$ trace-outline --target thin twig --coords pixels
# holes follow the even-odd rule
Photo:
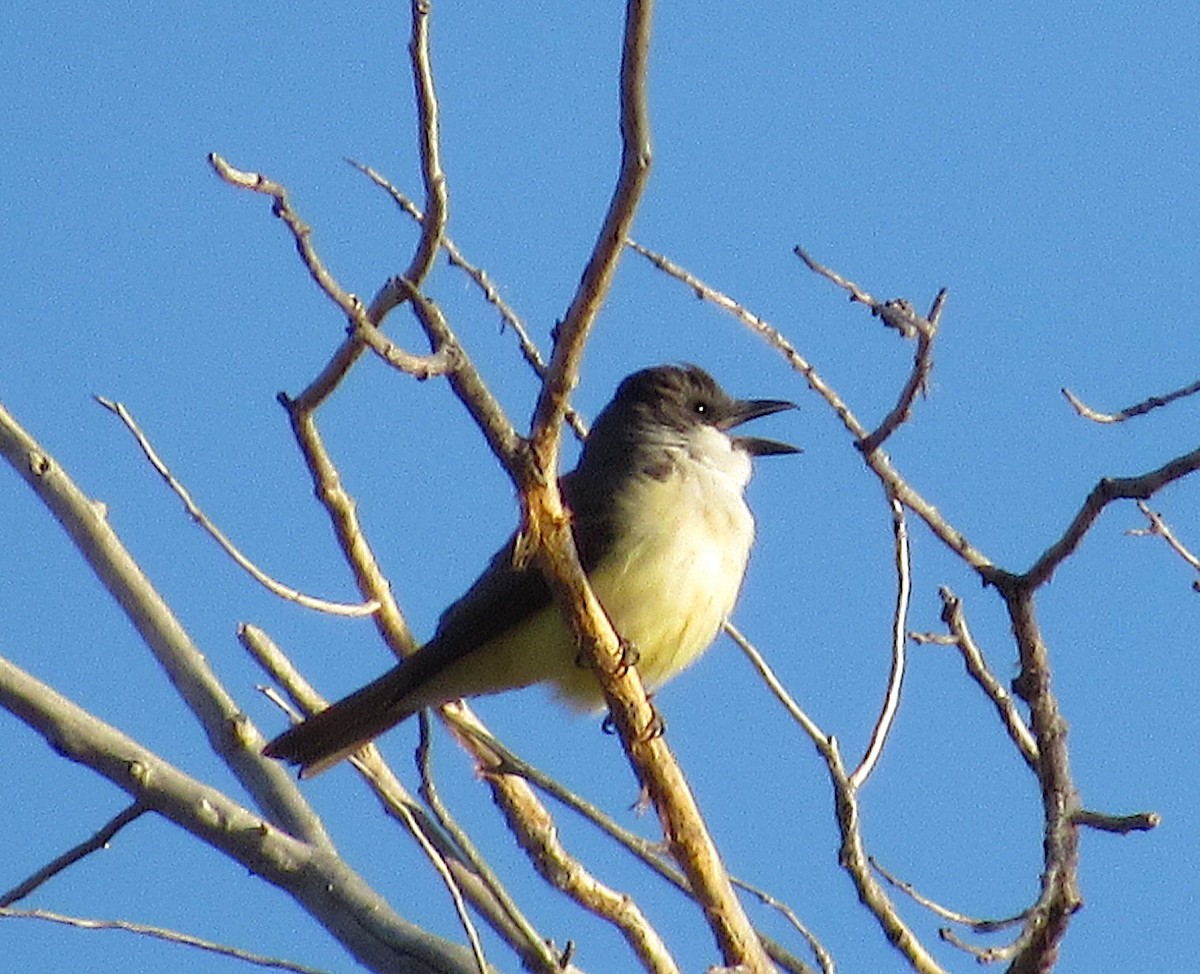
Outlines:
[[[307,608],[334,615],[356,617],[371,615],[379,609],[379,603],[374,600],[363,603],[340,603],[307,595],[272,578],[250,561],[198,506],[187,489],[172,473],[161,458],[124,404],[95,395],[96,401],[119,417],[135,438],[146,458],[173,492],[178,496],[191,518],[205,530],[234,561],[241,568],[274,595]]]
[[[528,950],[540,955],[543,963],[550,971],[561,966],[562,958],[556,955],[544,937],[540,935],[506,890],[502,882],[469,835],[458,823],[442,800],[433,777],[432,760],[432,734],[428,711],[419,713],[420,735],[416,758],[421,783],[420,794],[444,832],[452,838],[461,854],[508,915],[512,923],[524,935]]]
[[[881,865],[873,855],[870,859],[871,866],[890,884],[903,892],[917,903],[923,906],[940,918],[969,927],[976,932],[982,933],[994,932],[1016,926],[1028,918],[1028,910],[1007,918],[996,919],[976,918],[960,912],[951,910],[919,892],[912,884],[897,877]]]
[[[443,232],[441,243],[451,265],[459,268],[473,281],[488,303],[495,307],[500,316],[502,327],[509,327],[517,337],[521,354],[537,377],[543,380],[546,370],[545,360],[518,313],[502,296],[499,289],[485,270],[467,259],[453,240]],[[350,158],[349,163],[387,192],[400,209],[420,224],[424,222],[424,214],[418,206],[387,178],[373,168]],[[586,438],[588,425],[574,407],[567,407],[566,420],[579,440]]]
[[[435,865],[443,866],[452,877],[451,895],[465,894],[500,937],[516,951],[531,969],[553,974],[561,970],[560,958],[555,956],[490,871],[477,872],[475,865],[464,858],[463,844],[445,833],[440,826],[408,792],[384,760],[374,744],[366,746],[351,759],[351,764],[363,777],[388,815],[402,824],[419,842],[431,844],[436,854]],[[303,677],[287,657],[262,630],[249,624],[239,627],[239,639],[258,663],[289,695],[302,713],[312,713],[325,708],[326,702]],[[297,720],[299,713],[271,687],[262,687],[262,691]]]
[[[878,720],[872,730],[868,747],[859,765],[850,776],[850,786],[856,790],[860,788],[877,764],[898,711],[906,664],[907,620],[911,597],[911,559],[906,521],[902,505],[894,497],[889,499],[892,516],[894,536],[894,561],[897,578],[896,601],[893,616],[891,667],[885,697]]]
[[[950,588],[943,586],[938,590],[943,603],[941,618],[950,629],[949,643],[958,647],[968,674],[991,701],[1015,745],[1030,768],[1036,770],[1039,748],[1018,708],[1012,694],[1001,683],[990,670],[968,626],[961,600]]]
[[[1114,413],[1103,413],[1090,408],[1065,387],[1060,390],[1081,417],[1103,424],[1119,423],[1167,405],[1177,400],[1200,392],[1200,380],[1162,396],[1154,396]]]
[[[793,369],[803,376],[811,389],[824,399],[855,438],[861,440],[867,436],[868,432],[833,389],[780,331],[764,319],[752,312],[742,304],[669,259],[629,238],[626,245],[640,254],[665,273],[692,289],[697,297],[722,309],[765,340],[783,355]]]
[[[390,583],[384,573],[362,529],[356,502],[349,492],[325,446],[317,426],[314,412],[282,394],[277,399],[286,411],[298,446],[313,483],[314,491],[331,522],[336,540],[355,577],[356,586],[365,599],[379,603],[380,609],[370,618],[388,649],[399,659],[415,651],[417,643],[396,600]]]
[[[0,917],[35,919],[91,930],[120,930],[169,942],[192,947],[259,966],[305,974],[327,974],[324,971],[294,962],[273,958],[165,928],[121,920],[105,920],[70,916],[47,910],[25,910],[0,907]]]
[[[89,566],[122,609],[201,726],[211,746],[273,822],[319,849],[333,848],[322,825],[302,797],[294,781],[277,762],[264,760],[259,753],[265,741],[217,676],[204,655],[114,531],[103,508],[83,492],[59,463],[0,406],[0,452],[61,524]]]
[[[747,657],[768,687],[790,715],[815,742],[829,742],[829,738],[788,692],[759,651],[730,620],[725,621],[724,630]]]
[[[1104,478],[1097,483],[1060,539],[1050,546],[1020,579],[1022,587],[1035,588],[1048,581],[1057,566],[1076,549],[1084,536],[1106,506],[1117,499],[1136,499],[1145,500],[1168,484],[1200,469],[1200,448],[1171,460],[1157,469],[1139,476],[1124,478]],[[998,584],[1005,584],[1002,577]]]
[[[1132,832],[1153,830],[1161,824],[1161,816],[1155,812],[1143,812],[1120,816],[1114,816],[1080,808],[1073,816],[1074,824],[1116,834],[1128,834]]]
[[[847,291],[852,302],[861,303],[869,307],[873,315],[881,318],[886,325],[896,330],[905,338],[911,338],[930,328],[930,321],[916,314],[909,302],[904,299],[878,300],[852,281],[814,260],[803,248],[796,246],[793,251],[811,270]],[[939,313],[945,294],[944,289],[935,300],[934,313]]]
[[[703,299],[714,303],[762,338],[782,355],[792,368],[802,375],[811,389],[828,404],[857,443],[867,442],[870,433],[833,388],[797,350],[788,339],[772,325],[746,309],[743,305],[706,284],[665,258],[629,240],[629,245],[666,272],[689,286]],[[910,486],[897,471],[884,451],[876,449],[863,454],[865,462],[880,480],[890,496],[895,496],[924,522],[934,535],[988,581],[987,572],[995,570],[991,560],[943,517],[936,507]]]
[[[918,974],[946,974],[916,937],[872,874],[862,839],[857,793],[851,784],[842,761],[836,739],[824,733],[789,695],[762,656],[736,628],[727,622],[725,628],[753,664],[772,691],[807,734],[825,762],[834,792],[836,818],[841,838],[840,862],[854,883],[860,899],[875,917],[888,938],[907,959]]]
[[[1194,569],[1200,572],[1200,559],[1184,545],[1178,539],[1159,513],[1154,511],[1143,501],[1139,500],[1137,504],[1138,508],[1147,518],[1150,523],[1150,527],[1146,529],[1133,529],[1126,532],[1130,536],[1156,535],[1162,537],[1167,544]]]
[[[27,896],[51,878],[93,852],[106,848],[119,831],[149,810],[136,801],[124,809],[87,839],[56,858],[0,897],[0,908],[8,907]]]
[[[909,420],[916,397],[927,394],[929,379],[932,369],[932,347],[939,327],[941,315],[948,292],[944,287],[935,297],[930,313],[926,318],[912,317],[916,324],[916,343],[913,366],[908,379],[900,392],[897,403],[880,424],[867,438],[859,443],[859,449],[866,453],[874,452],[904,423]]]
[[[574,856],[568,852],[552,819],[543,809],[541,815],[531,815],[531,809],[526,804],[514,805],[507,801],[510,792],[498,790],[495,794],[500,809],[530,861],[546,881],[590,912],[611,924],[622,936],[645,970],[659,974],[678,974],[679,968],[661,937],[631,896],[617,891],[603,883]]]
[[[153,811],[288,895],[331,931],[354,957],[363,962],[399,954],[425,957],[440,970],[462,974],[473,969],[466,949],[406,923],[338,856],[327,840],[319,843],[297,839],[218,790],[191,777],[121,732],[78,706],[0,656],[0,705],[43,736],[57,753],[92,770]]]
[[[622,826],[601,809],[538,768],[524,760],[495,738],[489,735],[480,739],[480,744],[495,756],[497,763],[490,775],[516,775],[527,781],[592,824],[662,878],[684,894],[690,896],[690,888],[683,873],[671,863],[664,845],[650,840]],[[774,961],[795,974],[808,974],[809,966],[770,938],[760,933],[760,938]],[[734,876],[733,884],[758,896],[771,896]],[[481,732],[473,728],[470,733],[475,736]]]
[[[793,926],[806,942],[820,966],[823,974],[836,974],[836,964],[833,956],[809,928],[804,924],[791,906],[781,901],[766,891],[741,880],[734,878],[735,885],[757,898],[766,906],[777,911]],[[804,970],[809,970],[808,965],[803,965]],[[779,959],[773,955],[773,959]]]

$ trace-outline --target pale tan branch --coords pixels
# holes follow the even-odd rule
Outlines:
[[[165,928],[124,920],[107,920],[71,916],[47,910],[23,910],[0,907],[0,917],[34,919],[46,921],[86,930],[119,930],[168,942],[191,947],[258,966],[304,974],[326,974],[322,970],[282,959],[270,957]]]
[[[804,377],[809,387],[829,405],[858,444],[866,443],[871,434],[830,385],[778,330],[733,299],[712,288],[671,262],[630,240],[629,245],[669,274],[691,287],[701,298],[710,301],[729,313],[778,351],[792,367]],[[991,560],[943,517],[936,507],[910,486],[894,467],[886,453],[878,448],[864,453],[864,461],[881,481],[888,492],[916,514],[941,541],[987,580],[986,572],[995,569]],[[934,311],[941,310],[936,301]]]
[[[502,790],[495,793],[500,810],[531,862],[546,881],[580,905],[616,928],[645,970],[659,974],[678,974],[679,969],[662,939],[630,895],[616,891],[600,881],[575,857],[568,852],[551,817],[542,808],[540,815],[526,803],[510,804],[507,799],[512,793]]]
[[[944,287],[935,297],[930,313],[925,319],[914,315],[917,326],[913,367],[907,380],[899,395],[897,403],[880,424],[859,446],[862,451],[868,453],[875,451],[903,424],[911,418],[912,407],[918,395],[927,396],[929,379],[932,369],[932,347],[939,327],[941,314],[948,292]]]
[[[94,852],[106,848],[119,831],[145,813],[147,809],[135,801],[115,816],[90,837],[56,858],[6,893],[0,895],[0,908],[8,907],[27,896],[54,876]]]
[[[1030,707],[1030,724],[1038,750],[1036,771],[1041,793],[1044,824],[1042,886],[1038,902],[1030,909],[1023,931],[1011,948],[1012,963],[1009,974],[1033,974],[1051,969],[1071,918],[1083,903],[1078,884],[1079,833],[1073,817],[1081,806],[1071,770],[1067,739],[1068,728],[1053,690],[1049,653],[1037,621],[1033,586],[1001,587],[1017,644],[1021,668],[1013,689]]]
[[[854,883],[860,900],[871,912],[888,938],[905,957],[918,974],[945,974],[903,919],[873,875],[862,839],[857,790],[853,786],[843,764],[836,739],[824,733],[792,699],[761,655],[728,621],[725,628],[747,656],[771,689],[809,736],[825,763],[834,792],[836,818],[841,838],[840,862]]]
[[[418,138],[425,198],[425,212],[429,217],[421,222],[422,231],[418,245],[409,266],[401,276],[414,287],[419,287],[433,266],[448,217],[448,199],[447,182],[441,161],[438,101],[436,97],[430,51],[430,20],[431,4],[426,0],[411,0],[411,28],[409,50],[415,99],[418,115]]]
[[[293,837],[221,793],[186,774],[137,742],[76,705],[0,656],[0,705],[43,736],[56,752],[106,778],[141,805],[163,817],[290,895],[321,923],[369,970],[394,970],[401,956],[415,969],[458,974],[477,974],[470,952],[402,920],[326,843],[314,844]]]
[[[288,227],[301,260],[315,283],[342,311],[351,323],[366,316],[366,310],[359,297],[346,291],[326,267],[312,242],[312,227],[303,220],[291,204],[287,189],[281,184],[260,173],[238,169],[213,151],[208,156],[208,161],[219,177],[232,186],[270,197],[273,201],[272,213]]]
[[[931,330],[930,320],[917,315],[910,303],[904,299],[878,300],[852,281],[815,261],[803,248],[796,246],[794,252],[811,270],[847,291],[852,302],[862,303],[870,309],[873,315],[881,318],[887,326],[893,328],[906,338],[914,337],[924,330]],[[945,294],[943,290],[935,300],[934,313],[939,313]]]
[[[809,928],[804,924],[791,906],[762,889],[735,878],[735,885],[755,897],[766,906],[779,912],[802,937],[817,960],[823,974],[834,974],[836,966],[833,956]],[[813,969],[798,958],[790,958],[791,963],[786,964],[774,950],[771,943],[764,940],[773,959],[790,970],[806,974]]]
[[[776,698],[784,707],[792,718],[820,748],[823,741],[828,742],[829,738],[788,692],[759,651],[734,625],[730,620],[725,621],[724,630],[734,641],[746,656]]]
[[[64,528],[81,555],[129,619],[204,730],[213,750],[224,760],[267,815],[282,828],[322,848],[330,848],[329,838],[284,768],[259,756],[264,740],[222,684],[191,637],[110,526],[103,506],[85,495],[53,457],[24,430],[7,411],[0,407],[0,452]]]
[[[500,316],[502,328],[509,327],[517,337],[519,350],[537,377],[543,380],[546,370],[545,360],[518,313],[503,297],[498,288],[484,269],[468,260],[450,237],[442,234],[441,244],[452,266],[458,267],[473,281],[487,302],[495,307]],[[383,175],[373,168],[353,160],[347,161],[388,193],[399,208],[417,222],[424,223],[424,214],[420,208]],[[573,407],[567,406],[566,420],[579,440],[586,438],[587,424]]]
[[[359,297],[345,290],[325,266],[312,242],[312,227],[303,220],[292,205],[285,186],[261,174],[237,169],[216,153],[209,153],[209,162],[220,177],[231,185],[269,196],[274,200],[272,213],[283,221],[291,233],[298,253],[314,282],[339,307],[349,323],[350,336],[339,348],[318,377],[298,399],[304,408],[313,409],[329,396],[361,354],[367,339],[374,340],[376,351],[392,365],[421,379],[443,374],[455,365],[452,351],[435,348],[433,354],[425,356],[407,352],[379,336],[377,329],[387,313],[403,300],[392,287],[386,286],[367,308]]]
[[[813,366],[778,329],[731,297],[705,282],[678,264],[632,239],[627,239],[627,246],[643,256],[662,271],[692,289],[699,298],[715,305],[728,313],[782,354],[789,365],[805,379],[810,388],[830,406],[849,432],[858,440],[865,438],[868,432],[837,393],[820,375]]]
[[[355,500],[344,486],[341,476],[324,446],[313,412],[280,393],[278,400],[287,412],[296,441],[313,483],[314,492],[330,520],[338,544],[354,575],[357,588],[365,600],[378,603],[380,608],[372,617],[373,623],[391,652],[398,658],[410,655],[417,645],[385,575],[362,529]]]
[[[181,501],[191,518],[203,528],[234,561],[241,568],[273,594],[304,607],[334,615],[357,617],[369,615],[378,610],[379,604],[374,601],[350,604],[335,602],[307,595],[272,578],[251,562],[211,520],[196,503],[188,490],[172,473],[161,458],[124,404],[95,395],[97,402],[118,416],[136,440],[147,460]]]
[[[1114,413],[1105,413],[1097,411],[1086,405],[1067,388],[1062,388],[1061,392],[1081,417],[1102,424],[1119,423],[1167,405],[1177,400],[1200,392],[1200,380],[1174,391],[1160,396],[1154,396]]]
[[[648,177],[651,161],[647,76],[652,0],[628,0],[620,78],[621,168],[609,208],[571,304],[556,332],[554,347],[534,416],[527,464],[518,480],[527,519],[521,552],[537,554],[557,600],[580,639],[583,653],[593,664],[628,757],[658,811],[671,852],[684,869],[727,966],[745,965],[752,974],[765,974],[773,967],[737,898],[688,785],[663,739],[646,733],[652,716],[635,667],[621,667],[617,637],[588,585],[573,544],[568,518],[556,483],[562,424],[570,394],[577,382],[584,345],[608,291]]]
[[[431,344],[456,348],[456,367],[447,377],[452,390],[480,429],[494,456],[498,459],[515,483],[526,467],[525,442],[517,433],[497,399],[493,396],[454,334],[438,306],[403,279],[397,279],[395,283],[404,289],[417,319],[429,338]]]
[[[374,744],[368,744],[350,760],[388,815],[410,830],[418,842],[428,842],[436,852],[438,862],[449,871],[455,888],[467,897],[492,928],[523,960],[531,970],[557,974],[565,969],[542,937],[523,914],[494,873],[480,857],[471,857],[464,836],[447,833],[441,823],[431,817],[411,795],[385,762]],[[239,627],[239,638],[253,658],[290,697],[302,713],[315,713],[328,704],[304,678],[280,649],[262,630],[249,625]],[[462,720],[470,716],[465,707],[453,707],[458,712],[451,720]]]
[[[894,558],[897,581],[896,601],[893,614],[891,666],[884,700],[878,720],[872,730],[867,749],[859,765],[850,776],[850,786],[856,790],[866,781],[880,758],[889,733],[898,712],[906,664],[907,619],[911,598],[911,559],[907,527],[902,505],[894,498],[889,498],[892,516],[894,539]]]
[[[659,842],[653,842],[622,826],[599,808],[539,769],[518,756],[498,740],[490,737],[480,743],[497,758],[496,774],[520,776],[566,807],[574,811],[624,848],[646,866],[685,895],[691,895],[686,878],[669,860],[665,846]],[[780,944],[760,932],[760,938],[769,954],[776,963],[795,974],[807,974],[812,969]],[[732,877],[733,884],[783,911],[784,905],[769,894],[737,877]]]
[[[521,932],[524,952],[535,954],[541,967],[549,971],[556,971],[562,967],[562,957],[556,955],[545,938],[537,931],[513,898],[467,832],[459,824],[442,800],[433,776],[432,759],[432,727],[428,711],[419,713],[420,737],[416,758],[421,782],[420,795],[444,832],[452,839],[463,858],[488,889],[515,928]]]
[[[554,347],[535,413],[531,439],[534,456],[543,477],[552,477],[557,465],[560,430],[570,394],[577,382],[584,344],[611,287],[612,280],[648,180],[652,159],[648,96],[648,73],[653,0],[627,0],[620,78],[620,122],[622,153],[618,179],[605,217],[574,296],[554,335]]]

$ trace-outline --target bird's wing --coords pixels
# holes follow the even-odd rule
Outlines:
[[[400,669],[408,672],[402,688],[397,686],[398,695],[407,694],[479,648],[512,629],[550,604],[552,593],[539,569],[531,562],[520,569],[514,567],[515,534],[493,557],[485,570],[465,594],[442,613],[434,637],[418,652],[401,664]],[[582,491],[578,489],[576,475],[572,473],[560,478],[560,487],[571,513],[573,533],[583,569],[588,573],[600,561],[611,542],[611,520],[597,490]]]

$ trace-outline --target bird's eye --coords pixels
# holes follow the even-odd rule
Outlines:
[[[695,400],[692,406],[693,412],[698,416],[703,416],[707,414],[708,410],[708,404],[702,400]]]

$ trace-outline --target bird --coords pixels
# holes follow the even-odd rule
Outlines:
[[[744,497],[754,458],[802,452],[790,444],[730,432],[748,421],[796,407],[786,400],[732,398],[702,367],[688,364],[650,367],[627,376],[593,424],[575,469],[559,479],[575,543],[588,582],[651,693],[707,651],[733,608],[743,581],[755,533],[754,520]],[[442,614],[433,637],[412,655],[374,681],[282,733],[265,747],[264,754],[299,766],[301,778],[319,774],[419,710],[453,700],[549,682],[564,703],[577,710],[600,712],[606,704],[595,673],[580,659],[576,638],[537,566],[515,567],[515,533],[464,595]]]

